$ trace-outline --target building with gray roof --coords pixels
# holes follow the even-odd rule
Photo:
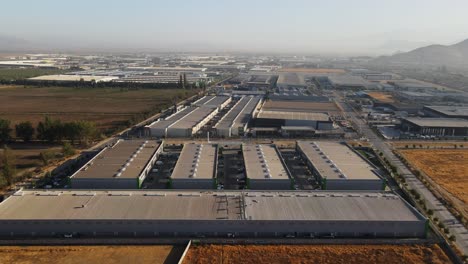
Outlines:
[[[384,182],[377,172],[377,168],[374,167],[366,161],[353,150],[345,145],[337,142],[319,141],[321,142],[301,141],[297,141],[296,146],[297,150],[305,160],[310,169],[322,185],[322,189],[327,190],[383,190],[385,186]]]
[[[292,188],[291,176],[280,154],[275,145],[269,145],[265,144],[259,145],[247,144],[243,144],[242,148],[248,187],[253,190],[287,190]]]
[[[217,145],[211,144],[201,144],[190,143],[185,144],[174,169],[171,176],[171,184],[174,189],[215,189],[215,177],[217,173]]]
[[[248,123],[254,114],[259,105],[261,101],[261,97],[255,97],[243,96],[230,110],[215,126],[216,131],[218,136],[228,137],[235,136],[243,135],[243,134],[247,127]]]
[[[5,238],[36,237],[48,237],[66,235],[79,235],[89,237],[197,237],[203,236],[216,237],[282,237],[286,236],[309,237],[348,237],[424,238],[427,232],[427,219],[397,195],[386,193],[368,192],[282,191],[278,192],[264,191],[224,191],[220,192],[192,191],[155,191],[143,190],[121,191],[71,190],[40,191],[36,190],[21,190],[0,203],[0,237]]]
[[[102,150],[93,158],[84,165],[70,177],[71,187],[81,189],[129,189],[140,188],[142,183],[150,171],[157,159],[162,149],[161,144],[155,141],[137,140],[124,140],[120,139],[112,146],[106,147]]]
[[[402,132],[407,133],[414,134],[435,136],[442,137],[468,137],[468,120],[464,119],[456,118],[430,118],[412,117],[402,119],[401,124],[401,128]]]
[[[468,106],[424,106],[423,108],[423,112],[429,116],[432,117],[456,118],[459,118],[468,119]]]

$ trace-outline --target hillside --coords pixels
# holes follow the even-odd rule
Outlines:
[[[443,46],[445,45],[432,45],[416,49],[412,51],[398,54],[391,56],[385,56],[377,58],[374,62],[381,64],[402,64],[425,65],[442,65],[459,66],[468,64],[468,39],[453,45]]]

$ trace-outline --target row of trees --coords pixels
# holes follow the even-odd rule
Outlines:
[[[16,137],[21,139],[26,142],[28,142],[32,140],[35,134],[37,139],[51,143],[61,142],[63,140],[69,140],[73,145],[77,142],[87,144],[98,136],[98,130],[93,122],[85,121],[62,122],[57,119],[52,119],[48,117],[45,117],[44,121],[39,122],[36,128],[33,127],[32,123],[28,121],[19,123],[15,127]],[[0,142],[5,143],[9,142],[12,138],[11,135],[13,131],[10,120],[0,119]]]

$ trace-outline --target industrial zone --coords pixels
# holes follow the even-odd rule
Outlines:
[[[107,140],[78,158],[79,165],[64,177],[67,183],[38,188],[23,188],[14,191],[0,203],[0,239],[83,239],[186,239],[198,241],[216,239],[222,243],[236,243],[242,239],[254,241],[341,239],[350,243],[372,239],[401,243],[455,240],[457,249],[463,252],[468,249],[466,229],[424,184],[414,174],[391,147],[392,140],[417,140],[422,149],[424,140],[454,142],[468,137],[468,118],[467,107],[449,98],[464,98],[465,93],[443,90],[438,86],[388,73],[356,68],[313,68],[310,61],[293,58],[279,58],[276,64],[267,59],[229,56],[208,58],[194,56],[171,58],[129,58],[122,60],[108,57],[106,66],[94,66],[101,58],[71,57],[70,62],[74,69],[62,74],[33,77],[26,81],[35,84],[86,83],[92,87],[105,83],[110,85],[131,84],[179,85],[186,81],[195,87],[209,86],[190,98],[173,102],[167,109]],[[36,65],[33,60],[25,60],[18,64],[33,67],[69,67],[56,58],[56,64]]]

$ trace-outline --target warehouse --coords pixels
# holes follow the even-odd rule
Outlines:
[[[163,137],[167,137],[167,128],[169,127],[182,118],[192,112],[197,108],[195,107],[187,107],[183,109],[164,119],[160,119],[160,120],[154,122],[146,127],[147,130],[149,135],[160,138]]]
[[[423,108],[423,112],[427,115],[431,117],[435,117],[454,118],[459,118],[468,119],[468,106],[424,106]]]
[[[190,137],[194,135],[207,123],[218,113],[218,109],[210,107],[198,107],[193,111],[183,117],[167,127],[167,137]]]
[[[296,146],[297,150],[306,162],[309,168],[320,182],[323,190],[384,190],[385,186],[384,182],[377,172],[377,168],[373,167],[349,147],[343,144],[336,142],[328,142],[322,141],[318,142],[302,141],[297,141]]]
[[[281,111],[270,111],[262,109],[258,114],[255,120],[255,127],[274,127],[278,128],[288,126],[294,126],[311,127],[317,130],[333,130],[333,122],[330,118],[326,113],[311,112]]]
[[[81,81],[86,82],[109,82],[118,79],[118,77],[112,76],[105,76],[85,75],[45,75],[43,76],[35,77],[27,79],[30,81],[40,81],[61,82],[77,82]]]
[[[307,100],[308,97],[303,100],[297,100],[293,101],[289,100],[275,100],[276,96],[272,96],[272,98],[263,104],[262,109],[265,110],[274,111],[297,112],[310,112],[327,113],[330,115],[338,114],[340,111],[336,104],[333,102],[318,102],[311,100]]]
[[[160,191],[137,190],[127,191],[66,190],[48,191],[29,190],[31,191],[19,191],[0,203],[0,236],[5,238],[65,236],[98,237],[254,237],[368,237],[391,238],[424,238],[427,233],[427,219],[397,195],[385,193],[367,192],[326,192],[322,191],[272,192],[250,191],[252,192]]]
[[[273,145],[261,145],[243,144],[242,148],[248,187],[253,190],[287,190],[292,188],[291,176],[277,148]]]
[[[257,97],[244,96],[231,109],[215,126],[216,131],[218,136],[225,137],[230,137],[243,135],[247,127],[248,123],[252,117],[255,113],[261,102],[261,97],[257,96]]]
[[[216,183],[215,178],[217,166],[217,146],[210,144],[197,144],[192,143],[188,144],[185,144],[171,176],[171,187],[175,189],[213,189]]]
[[[206,96],[193,103],[193,106],[185,108],[182,110],[163,120],[159,120],[145,127],[151,136],[156,137],[191,137],[194,135],[217,114],[219,110],[223,108],[230,103],[232,97],[220,96]]]
[[[71,188],[86,189],[129,189],[140,188],[142,183],[152,168],[158,157],[162,149],[161,144],[155,141],[133,140],[124,140],[120,139],[113,145],[105,148],[70,177],[71,184]]]
[[[414,117],[402,119],[401,125],[401,129],[403,133],[416,134],[423,135],[449,137],[464,137],[468,136],[468,120],[456,118],[427,118]]]
[[[303,89],[307,88],[307,85],[305,81],[304,74],[300,73],[290,72],[281,72],[278,79],[277,83],[277,87],[280,89],[299,88],[303,88]]]

